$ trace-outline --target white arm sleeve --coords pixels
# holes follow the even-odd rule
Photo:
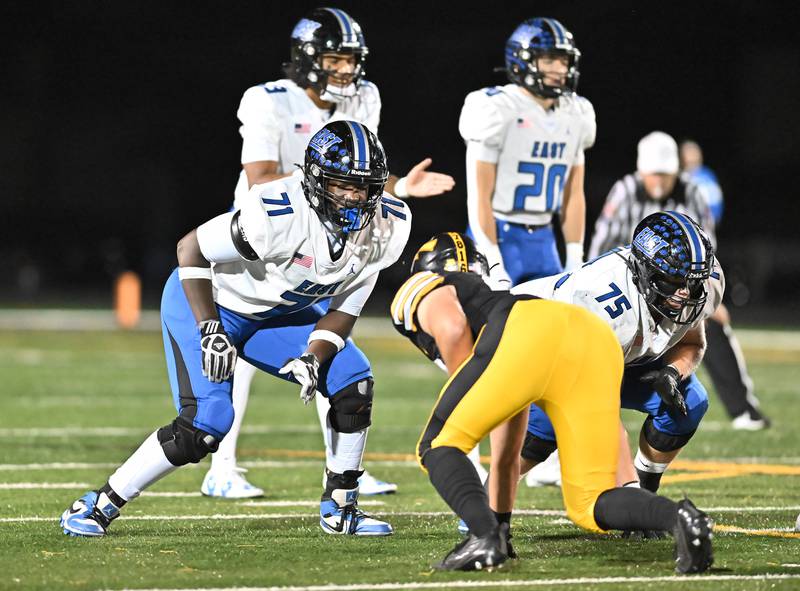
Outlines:
[[[231,234],[231,222],[234,212],[226,212],[204,223],[197,228],[197,237],[201,252],[207,261],[217,263],[239,261],[243,259],[237,250]]]
[[[242,164],[259,161],[275,161],[280,162],[280,140],[281,130],[275,108],[274,102],[263,86],[249,88],[243,95],[237,115],[241,122],[240,131],[243,140],[241,160]]]
[[[330,309],[340,311],[355,316],[359,316],[363,307],[374,289],[379,273],[375,273],[344,292],[336,296],[331,299]]]

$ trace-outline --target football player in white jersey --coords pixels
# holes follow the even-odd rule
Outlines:
[[[652,213],[639,223],[634,232],[632,244],[608,252],[570,273],[527,282],[512,289],[512,294],[527,294],[579,305],[602,317],[614,331],[623,350],[626,368],[622,391],[622,407],[640,410],[648,415],[642,427],[634,464],[640,485],[654,492],[658,489],[662,474],[695,432],[708,407],[708,395],[694,373],[703,358],[706,344],[704,322],[720,305],[724,290],[724,275],[714,256],[710,239],[690,217],[676,211]],[[532,404],[522,456],[522,473],[543,460],[556,448],[555,436],[548,418],[541,409]]]
[[[570,270],[582,264],[585,223],[585,197],[584,193],[585,151],[593,145],[596,132],[595,114],[590,101],[576,94],[580,55],[571,33],[553,18],[533,18],[522,23],[507,40],[505,51],[505,70],[511,83],[501,87],[491,87],[472,92],[467,96],[460,116],[459,129],[467,147],[466,155],[469,228],[480,250],[486,254],[495,284],[506,289],[527,280],[557,274],[563,270],[556,247],[552,224],[554,214],[558,212],[566,245],[566,269]]]
[[[240,132],[243,140],[241,157],[242,169],[236,188],[234,210],[251,186],[285,177],[295,171],[312,136],[329,121],[345,119],[358,121],[377,134],[380,117],[381,102],[378,87],[364,79],[364,67],[368,50],[360,24],[344,11],[336,8],[317,8],[297,23],[291,35],[291,57],[285,67],[287,78],[251,87],[243,95],[238,112],[241,123]],[[264,491],[248,482],[236,462],[236,447],[255,369],[249,363],[238,363],[232,392],[235,415],[234,424],[212,460],[212,464],[200,488],[204,495],[231,498],[262,496]],[[451,176],[427,171],[431,159],[424,159],[401,180],[391,174],[385,190],[399,197],[426,197],[450,190],[454,183]],[[396,484],[381,481],[367,472],[360,478],[361,494],[391,493],[397,490]],[[328,400],[319,396],[316,403],[323,434],[329,407]]]
[[[325,533],[382,536],[393,533],[390,525],[358,510],[358,480],[371,415],[373,382],[369,361],[348,337],[377,279],[378,273],[398,259],[409,237],[411,214],[403,203],[383,193],[388,172],[384,150],[375,135],[358,122],[338,121],[327,124],[308,142],[303,169],[288,178],[253,187],[237,209],[214,218],[188,233],[178,244],[178,268],[167,281],[162,299],[161,316],[167,365],[178,417],[171,423],[153,432],[99,490],[87,492],[62,514],[61,525],[66,535],[103,536],[121,508],[153,483],[182,465],[198,462],[217,449],[234,420],[231,392],[235,362],[239,357],[272,375],[301,384],[301,399],[308,404],[318,391],[331,402],[325,425],[337,442],[326,450],[326,484],[320,507],[320,524]],[[327,312],[316,303],[331,300]]]

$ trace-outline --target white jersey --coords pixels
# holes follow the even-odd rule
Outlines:
[[[724,273],[715,258],[711,276],[706,283],[707,299],[704,309],[692,325],[678,325],[653,314],[637,288],[630,269],[626,261],[631,255],[630,248],[624,247],[610,252],[570,273],[530,281],[512,288],[511,294],[527,294],[577,305],[591,311],[607,322],[614,332],[622,348],[626,364],[638,365],[657,359],[679,342],[690,328],[697,326],[712,314],[721,303],[724,290]]]
[[[291,80],[285,79],[250,87],[243,95],[237,114],[241,122],[240,131],[243,140],[241,159],[242,164],[260,161],[275,161],[279,163],[278,173],[293,173],[296,164],[302,165],[306,148],[312,136],[329,121],[347,119],[361,123],[377,135],[380,118],[381,100],[377,87],[368,81],[360,81],[359,92],[337,104],[333,114],[316,106],[303,89]],[[249,191],[246,174],[242,171],[234,193],[237,201]]]
[[[385,194],[370,225],[347,240],[344,252],[337,260],[332,260],[328,244],[328,234],[318,216],[309,206],[301,186],[302,175],[299,171],[291,176],[261,185],[254,185],[242,201],[239,211],[225,213],[200,226],[197,235],[202,253],[212,264],[212,279],[215,301],[220,305],[241,314],[264,318],[298,311],[321,299],[331,298],[331,308],[357,316],[370,293],[380,271],[394,263],[400,256],[409,236],[412,216],[407,205]]]
[[[531,95],[515,84],[509,84],[502,87],[492,87],[472,92],[466,97],[459,121],[459,131],[478,160],[497,164],[497,173],[492,201],[495,218],[515,223],[539,225],[550,223],[553,213],[559,211],[562,204],[564,184],[573,166],[584,165],[584,151],[595,143],[596,125],[594,109],[588,100],[578,95],[559,98],[554,108],[546,111]]]

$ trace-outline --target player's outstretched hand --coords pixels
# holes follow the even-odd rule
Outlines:
[[[661,369],[648,372],[641,376],[641,380],[646,383],[650,383],[662,400],[670,409],[678,411],[683,416],[687,416],[688,413],[685,400],[678,387],[680,382],[680,375],[676,368],[671,365],[668,365]]]
[[[201,366],[202,374],[207,377],[210,382],[221,383],[230,378],[233,373],[237,356],[237,351],[219,320],[206,320],[199,324],[201,339],[201,348],[202,362]]]
[[[307,405],[314,397],[317,391],[318,375],[319,363],[316,357],[311,353],[307,353],[298,358],[291,359],[284,364],[279,370],[279,375],[291,374],[301,386],[300,399]]]
[[[455,183],[454,179],[449,175],[426,170],[432,163],[432,158],[426,158],[413,167],[406,176],[406,184],[405,189],[409,196],[417,198],[435,196],[450,191],[454,187]]]

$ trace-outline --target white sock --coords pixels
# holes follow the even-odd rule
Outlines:
[[[132,500],[139,496],[142,491],[177,468],[167,459],[159,442],[155,430],[138,448],[108,479],[108,483],[115,492],[126,501]]]
[[[240,431],[249,397],[250,387],[257,368],[241,359],[238,359],[234,371],[234,376],[232,392],[232,403],[234,411],[234,418],[231,428],[220,443],[217,451],[212,455],[211,470],[230,470],[236,466],[236,450]]]
[[[333,430],[328,424],[328,433],[331,444],[326,446],[326,466],[329,471],[339,474],[349,470],[362,470],[361,463],[366,443],[368,428],[352,433],[340,433]]]
[[[655,474],[660,474],[666,471],[669,465],[669,462],[665,463],[658,463],[648,459],[639,448],[634,459],[634,467],[640,471]]]
[[[316,408],[324,442],[325,448],[329,449],[331,445],[331,430],[328,423],[328,413],[331,407],[329,399],[320,393],[316,393],[315,400]]]

